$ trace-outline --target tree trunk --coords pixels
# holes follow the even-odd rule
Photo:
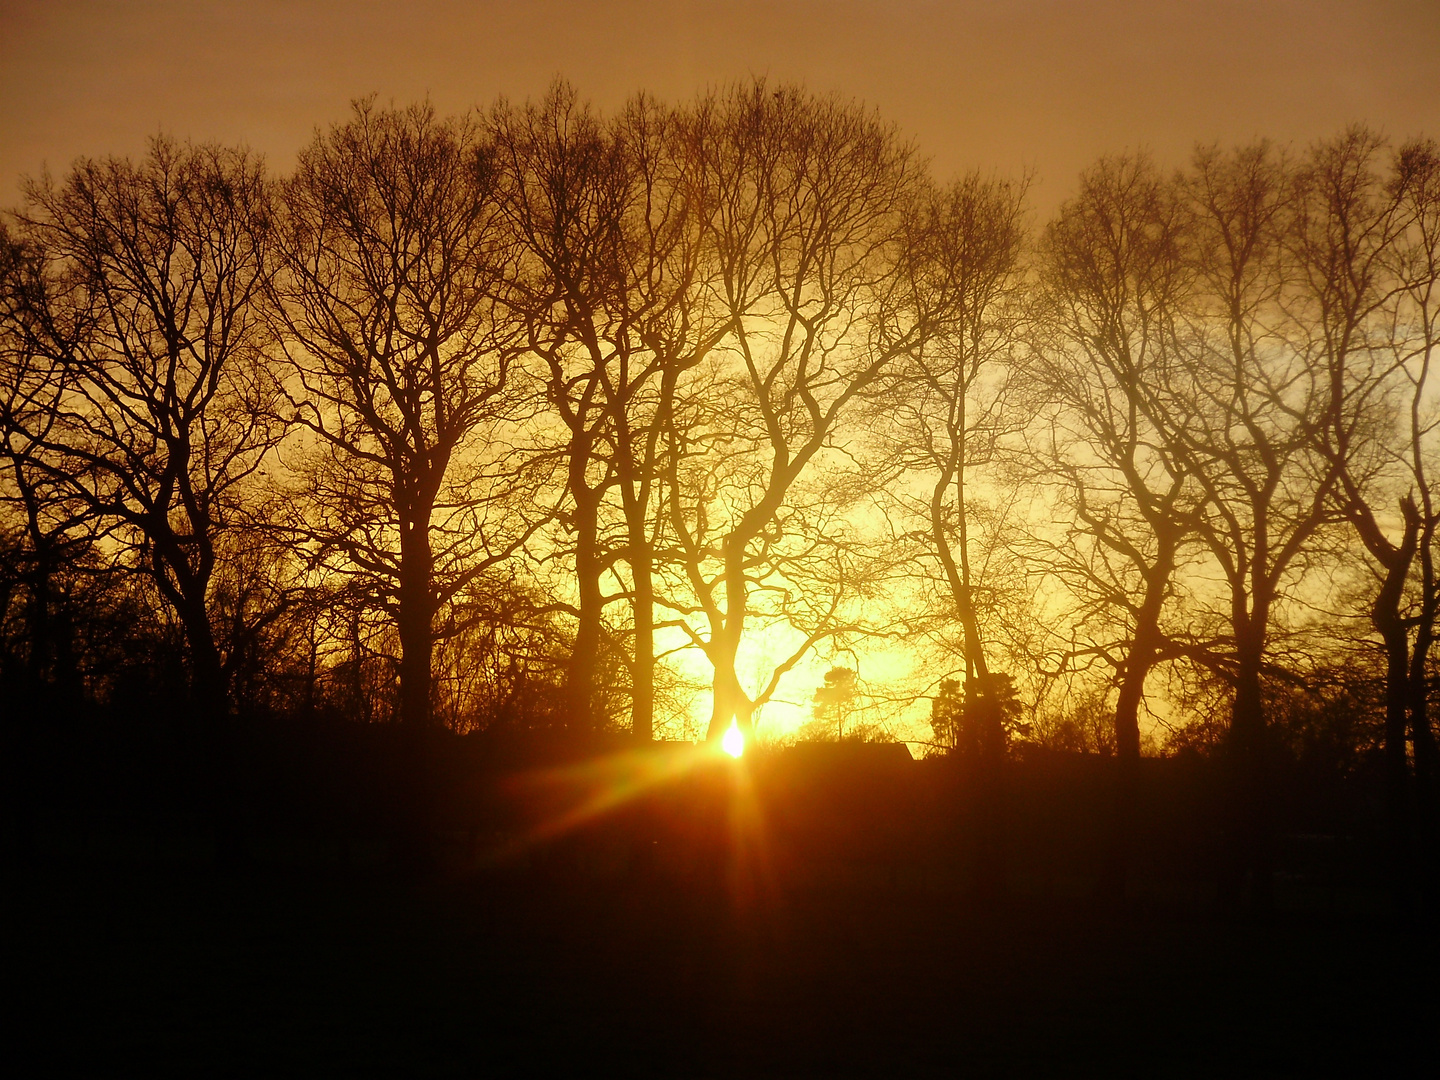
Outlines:
[[[1434,603],[1427,598],[1423,605],[1415,642],[1410,658],[1407,687],[1407,700],[1410,733],[1414,756],[1415,788],[1415,836],[1418,852],[1418,881],[1424,914],[1431,914],[1440,909],[1440,758],[1433,729],[1429,719],[1427,666],[1434,635]]]
[[[634,627],[632,693],[632,734],[637,740],[650,741],[653,737],[654,691],[654,598],[651,553],[647,543],[638,544],[632,535],[631,541],[634,590]]]
[[[1415,774],[1415,835],[1418,851],[1418,883],[1423,914],[1429,915],[1440,909],[1440,789],[1436,788],[1440,780],[1440,759],[1433,730],[1428,719],[1428,710],[1423,698],[1411,709],[1410,724],[1414,750]]]
[[[1099,886],[1101,896],[1112,903],[1124,904],[1134,841],[1134,825],[1137,805],[1140,762],[1140,739],[1138,716],[1145,681],[1153,662],[1154,648],[1148,634],[1144,636],[1137,634],[1124,668],[1115,714],[1116,755],[1106,851]]]
[[[431,582],[433,559],[426,524],[412,523],[402,531],[397,624],[401,647],[400,670],[400,718],[402,723],[413,730],[428,728],[431,720],[431,656],[434,638],[433,629],[434,604],[431,594]]]
[[[432,593],[433,554],[429,544],[427,511],[423,521],[412,522],[402,531],[397,624],[401,647],[400,670],[400,741],[402,748],[397,765],[400,775],[394,780],[400,803],[397,823],[401,833],[400,860],[404,870],[419,877],[431,871],[434,861],[432,839],[435,821],[433,770],[430,756],[432,717],[432,660],[434,603]]]
[[[963,785],[962,804],[969,819],[969,856],[972,890],[976,899],[985,904],[997,902],[1005,895],[1008,863],[1005,804],[1006,790],[1006,762],[998,702],[987,687],[973,694],[967,689],[969,719],[978,727],[979,738],[971,753],[962,756],[961,780]]]
[[[210,623],[204,596],[201,590],[198,595],[181,595],[176,605],[186,635],[192,666],[192,692],[201,751],[203,794],[201,798],[215,834],[217,861],[221,867],[230,870],[241,869],[249,863],[248,854],[244,843],[236,739],[229,711],[223,667]]]
[[[1420,521],[1407,501],[1402,503],[1407,527],[1400,547],[1380,550],[1375,542],[1368,545],[1387,570],[1371,610],[1372,623],[1382,640],[1386,656],[1385,739],[1384,751],[1387,815],[1387,859],[1392,908],[1398,918],[1409,910],[1414,883],[1412,868],[1412,812],[1410,770],[1406,741],[1411,691],[1411,674],[1409,632],[1400,612],[1402,595],[1416,549]]]
[[[1393,911],[1398,917],[1408,911],[1415,884],[1412,863],[1413,807],[1406,738],[1411,692],[1411,670],[1409,629],[1400,612],[1403,594],[1414,563],[1422,521],[1412,499],[1405,497],[1399,502],[1405,528],[1399,545],[1392,544],[1380,529],[1368,507],[1351,489],[1351,517],[1367,550],[1386,572],[1371,607],[1371,623],[1381,638],[1386,656],[1385,730],[1384,769],[1386,786],[1388,875]],[[1419,637],[1422,642],[1426,636],[1422,627]]]
[[[1135,632],[1122,674],[1115,716],[1116,755],[1109,836],[1100,882],[1100,893],[1110,901],[1124,903],[1134,842],[1134,825],[1137,806],[1141,750],[1138,717],[1146,680],[1155,663],[1161,643],[1160,616],[1176,556],[1172,532],[1162,530],[1160,550],[1146,578],[1146,592],[1138,612]]]
[[[712,683],[713,702],[711,719],[707,729],[706,740],[714,742],[722,739],[733,721],[745,737],[747,745],[753,733],[753,706],[740,684],[734,668],[734,656],[732,652],[729,660],[717,662]]]
[[[228,702],[224,682],[223,665],[210,623],[203,590],[196,589],[195,594],[179,596],[175,604],[184,630],[192,665],[193,693],[195,704],[203,724],[219,724],[228,716]]]
[[[1273,907],[1273,872],[1268,757],[1268,736],[1260,675],[1263,643],[1247,630],[1237,636],[1238,668],[1227,749],[1227,823],[1229,864],[1222,885],[1222,899],[1237,902],[1247,873],[1249,878],[1249,906],[1254,913],[1267,914]]]
[[[43,539],[32,533],[32,543],[36,548],[34,570],[30,576],[31,584],[28,607],[30,646],[29,666],[32,685],[37,691],[52,681],[52,644],[50,610],[52,570],[48,556],[43,552]]]
[[[598,493],[589,489],[572,489],[575,503],[577,588],[579,593],[578,622],[567,677],[567,693],[570,703],[572,724],[588,733],[596,727],[595,694],[601,640],[603,596],[601,586],[602,565],[599,555],[598,526]]]
[[[0,652],[0,685],[6,693],[18,692],[17,697],[0,710],[0,758],[0,771],[15,837],[18,863],[26,868],[38,864],[39,849],[35,841],[35,827],[38,796],[35,761],[35,730],[43,709],[40,686],[35,673],[35,632],[31,629],[31,658],[26,668],[12,667],[13,656],[8,649]],[[9,611],[15,583],[13,579],[0,584],[0,612]],[[34,603],[33,593],[28,602]]]
[[[722,739],[733,719],[749,742],[752,732],[753,709],[738,680],[736,665],[748,601],[743,564],[744,545],[733,536],[726,540],[725,557],[726,605],[723,626],[713,630],[709,656],[714,669],[712,718],[707,732],[707,742]]]
[[[1408,635],[1397,611],[1378,611],[1374,612],[1374,622],[1383,640],[1386,657],[1386,688],[1384,761],[1387,819],[1387,859],[1392,908],[1395,915],[1401,916],[1408,910],[1412,888],[1410,864],[1411,837],[1410,774],[1406,742],[1409,689]]]

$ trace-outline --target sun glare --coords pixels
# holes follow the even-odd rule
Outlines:
[[[722,748],[724,752],[737,759],[743,754],[745,745],[744,735],[738,727],[738,723],[732,719],[732,724],[722,738]]]

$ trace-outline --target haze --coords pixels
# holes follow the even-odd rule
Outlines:
[[[1421,0],[1376,2],[1069,3],[1052,0],[982,3],[626,0],[602,5],[549,0],[531,3],[391,2],[227,3],[147,0],[124,4],[4,0],[0,19],[0,206],[15,203],[21,174],[64,170],[78,154],[137,153],[158,129],[194,139],[250,143],[283,170],[317,125],[344,118],[351,99],[372,92],[401,104],[428,95],[443,112],[488,105],[495,97],[537,98],[558,73],[606,109],[642,88],[664,99],[686,98],[704,87],[759,74],[861,98],[919,142],[942,176],[978,166],[1009,172],[1032,166],[1039,174],[1034,207],[1044,215],[1066,194],[1078,172],[1099,153],[1142,144],[1177,164],[1196,141],[1239,142],[1260,135],[1301,144],[1362,120],[1397,138],[1440,128],[1440,5]]]

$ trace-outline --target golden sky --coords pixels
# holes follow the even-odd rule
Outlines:
[[[1071,191],[1077,173],[1102,152],[1147,145],[1164,162],[1179,164],[1196,141],[1240,142],[1262,135],[1303,144],[1358,119],[1396,136],[1440,135],[1440,0],[818,0],[342,0],[0,0],[0,208],[17,202],[20,174],[64,169],[77,154],[136,154],[155,132],[254,145],[284,171],[317,125],[345,118],[350,100],[371,92],[403,104],[428,94],[443,111],[541,95],[557,73],[607,109],[642,87],[671,101],[728,81],[760,75],[862,98],[916,139],[942,177],[969,168],[1038,172],[1033,201],[1043,216]],[[768,709],[767,722],[789,729],[809,717],[809,696],[831,661],[818,655],[801,667]],[[752,640],[758,667],[785,641]],[[861,677],[887,666],[877,659]]]
[[[65,167],[76,154],[135,153],[160,128],[199,139],[249,142],[283,168],[317,124],[344,117],[349,99],[371,92],[402,103],[427,94],[444,110],[539,95],[558,72],[607,108],[641,86],[672,100],[712,85],[758,73],[864,98],[915,137],[943,175],[978,165],[1010,172],[1032,165],[1041,175],[1036,200],[1044,211],[1067,192],[1077,172],[1099,152],[1146,144],[1165,160],[1180,160],[1195,140],[1241,141],[1257,135],[1302,142],[1363,119],[1396,136],[1440,133],[1440,0],[1120,0],[862,0],[510,0],[343,0],[0,0],[0,206],[16,202],[18,175]]]

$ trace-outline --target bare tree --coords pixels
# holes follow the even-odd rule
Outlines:
[[[0,451],[6,471],[0,485],[0,501],[18,522],[0,617],[17,601],[23,604],[26,687],[35,692],[55,681],[56,642],[51,623],[53,579],[65,563],[75,561],[90,539],[92,516],[47,475],[36,455],[57,420],[56,401],[63,395],[63,381],[53,366],[29,346],[34,329],[27,297],[44,289],[34,277],[35,262],[0,222]]]
[[[1233,786],[1228,827],[1233,847],[1227,889],[1238,887],[1243,872],[1251,874],[1253,904],[1263,908],[1272,902],[1270,736],[1267,727],[1263,683],[1275,621],[1302,578],[1317,535],[1330,520],[1337,475],[1332,463],[1316,452],[1316,436],[1332,407],[1329,374],[1312,361],[1287,310],[1295,286],[1285,244],[1296,210],[1291,167],[1263,142],[1228,153],[1202,147],[1182,181],[1194,228],[1191,259],[1197,276],[1182,344],[1186,358],[1166,371],[1160,420],[1182,468],[1201,488],[1205,498],[1189,522],[1226,585],[1219,601],[1230,640],[1215,661],[1235,690],[1227,744]]]
[[[717,348],[732,326],[730,314],[702,284],[716,267],[705,260],[697,213],[691,208],[682,116],[657,109],[647,98],[633,102],[620,119],[618,135],[625,147],[631,173],[631,193],[625,218],[626,260],[620,265],[631,302],[623,323],[634,340],[627,361],[608,396],[612,399],[616,477],[626,527],[625,558],[630,569],[633,595],[632,728],[637,737],[650,738],[655,704],[656,577],[668,543],[663,456],[669,446],[664,434],[675,422],[681,382]]]
[[[482,129],[471,119],[440,119],[428,104],[392,111],[358,101],[351,120],[316,136],[281,189],[283,209],[274,292],[281,342],[288,365],[289,420],[309,436],[296,448],[302,495],[291,525],[319,571],[351,578],[365,595],[376,597],[399,633],[400,718],[418,729],[431,722],[431,656],[441,613],[452,599],[512,554],[541,517],[527,512],[523,465],[511,452],[518,412],[510,378],[514,353],[497,293],[511,245],[494,196],[494,158]]]
[[[655,572],[662,431],[673,411],[678,382],[722,336],[694,293],[700,251],[677,141],[677,116],[646,97],[635,98],[614,121],[604,122],[561,83],[537,106],[498,109],[494,118],[507,176],[505,210],[524,247],[511,297],[527,327],[530,349],[543,361],[549,398],[561,426],[577,597],[573,611],[578,626],[568,675],[574,715],[585,727],[595,724],[597,662],[607,640],[605,609],[617,600],[629,599],[634,623],[630,653],[632,731],[641,738],[651,738],[654,706]],[[603,581],[628,565],[631,585],[607,596]]]
[[[1045,234],[1042,302],[1044,363],[1036,366],[1037,382],[1053,406],[1049,455],[1037,463],[1059,481],[1058,499],[1068,516],[1063,537],[1044,541],[1043,566],[1063,579],[1076,602],[1071,630],[1084,642],[1069,649],[1063,663],[1082,666],[1093,659],[1108,667],[1118,695],[1112,721],[1119,768],[1111,847],[1102,888],[1123,897],[1141,748],[1139,715],[1149,674],[1176,642],[1175,626],[1166,623],[1191,519],[1203,497],[1174,441],[1159,394],[1170,381],[1165,370],[1176,363],[1176,333],[1192,275],[1187,262],[1187,213],[1175,189],[1144,155],[1103,159],[1081,177],[1080,193],[1064,206]]]
[[[549,403],[564,429],[560,440],[569,510],[565,521],[572,535],[578,602],[573,609],[577,622],[567,681],[573,713],[581,727],[592,727],[597,666],[604,636],[603,574],[611,563],[602,540],[602,505],[614,479],[615,463],[603,444],[610,430],[610,404],[605,394],[610,365],[620,366],[612,343],[604,339],[607,299],[624,304],[624,293],[614,273],[627,188],[617,145],[569,87],[558,84],[541,104],[514,111],[502,105],[493,119],[506,184],[502,208],[523,248],[509,295],[525,328],[530,350],[542,359]]]
[[[756,82],[702,100],[688,121],[690,200],[713,271],[704,275],[705,300],[730,324],[727,337],[686,389],[686,409],[670,425],[666,508],[694,609],[705,625],[688,631],[714,667],[710,738],[719,738],[733,721],[748,732],[756,704],[773,694],[779,680],[810,648],[847,625],[844,603],[848,543],[830,541],[825,532],[838,527],[845,491],[826,506],[824,489],[801,483],[824,463],[844,460],[841,425],[851,406],[890,364],[919,347],[932,330],[934,300],[916,283],[921,250],[917,213],[924,178],[914,154],[889,128],[854,104]],[[769,614],[793,622],[787,604],[808,603],[807,626],[790,654],[775,665],[757,698],[746,693],[735,665],[748,621],[768,614],[753,607],[757,599],[773,605]],[[843,587],[818,590],[794,586],[794,574],[828,565],[837,571],[820,575]],[[802,487],[807,487],[805,516],[792,514]]]
[[[34,381],[28,411],[11,410],[33,466],[110,527],[110,535],[136,554],[185,628],[197,698],[204,712],[218,720],[227,713],[225,664],[210,607],[218,538],[233,519],[242,491],[276,437],[269,406],[275,388],[263,359],[262,319],[256,302],[263,285],[271,211],[261,163],[246,151],[182,144],[158,137],[143,162],[80,160],[62,185],[45,178],[27,184],[18,228],[35,261],[21,329],[32,363],[47,365]]]
[[[887,486],[919,548],[918,564],[938,571],[947,624],[960,623],[966,703],[987,755],[1000,754],[1004,744],[1000,710],[995,697],[978,593],[994,590],[995,581],[983,581],[978,566],[995,566],[999,537],[982,533],[976,505],[1001,499],[999,467],[1006,439],[1025,427],[1027,411],[1017,393],[1026,270],[1021,260],[1027,237],[1024,204],[1027,184],[988,179],[974,172],[932,197],[924,215],[923,236],[928,249],[922,283],[948,311],[931,336],[894,365],[874,403],[894,483]]]
[[[1440,511],[1432,486],[1440,421],[1431,392],[1432,365],[1440,356],[1440,146],[1433,140],[1418,140],[1402,146],[1394,161],[1391,185],[1401,193],[1403,228],[1395,245],[1391,271],[1399,286],[1394,295],[1391,341],[1398,345],[1400,368],[1408,395],[1404,454],[1414,486],[1413,500],[1422,522],[1417,544],[1420,566],[1412,606],[1415,629],[1408,675],[1408,709],[1419,807],[1422,883],[1432,905],[1440,883],[1440,756],[1429,712],[1431,654],[1440,617],[1440,581],[1436,572],[1436,547],[1440,540]]]
[[[1438,522],[1429,489],[1436,425],[1429,365],[1440,327],[1432,298],[1440,268],[1440,218],[1437,214],[1437,168],[1433,148],[1411,143],[1386,163],[1382,138],[1359,126],[1312,148],[1301,174],[1301,210],[1295,234],[1295,252],[1304,287],[1297,305],[1311,334],[1309,349],[1330,380],[1330,409],[1320,442],[1337,475],[1336,499],[1373,564],[1377,580],[1369,615],[1386,657],[1385,749],[1393,894],[1400,905],[1408,898],[1413,828],[1409,734],[1418,773],[1433,769],[1434,747],[1424,703],[1423,675],[1435,625],[1434,581],[1428,565]]]

